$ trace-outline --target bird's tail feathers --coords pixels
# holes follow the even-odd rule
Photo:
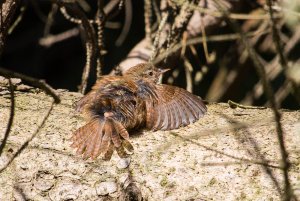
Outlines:
[[[127,157],[127,152],[133,152],[133,147],[129,141],[129,135],[127,131],[123,125],[119,122],[110,117],[107,117],[103,120],[96,118],[93,119],[85,125],[76,130],[73,135],[71,139],[73,142],[71,146],[77,149],[77,154],[83,154],[85,158],[90,158],[95,159],[101,154],[103,155],[105,160],[110,160],[110,159],[115,149],[121,158]]]

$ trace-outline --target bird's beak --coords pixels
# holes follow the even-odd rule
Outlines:
[[[162,74],[170,70],[171,69],[159,69],[159,74]]]

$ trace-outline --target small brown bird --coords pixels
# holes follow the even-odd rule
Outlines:
[[[86,159],[90,157],[93,159],[97,158],[100,154],[104,154],[104,159],[109,160],[115,149],[121,158],[126,157],[127,153],[125,149],[130,152],[134,149],[129,141],[129,135],[128,131],[145,127],[150,130],[169,130],[178,128],[194,122],[203,116],[207,110],[205,105],[200,98],[181,88],[163,84],[158,84],[158,80],[161,74],[167,71],[162,69],[157,68],[150,63],[142,63],[131,68],[122,76],[104,76],[99,79],[93,87],[91,92],[84,96],[77,104],[77,111],[83,112],[86,116],[88,120],[87,124],[75,131],[72,138],[73,143],[72,147],[77,148],[77,154],[83,154]]]

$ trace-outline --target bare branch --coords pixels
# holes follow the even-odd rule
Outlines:
[[[132,21],[132,17],[133,13],[132,4],[131,0],[127,0],[126,2],[125,0],[125,18],[124,25],[121,32],[120,36],[118,38],[115,43],[117,47],[118,46],[121,46],[126,38],[130,30]]]
[[[228,99],[228,103],[231,108],[236,108],[238,107],[244,109],[267,109],[267,107],[255,106],[248,106],[236,103],[236,102],[229,100]]]
[[[0,147],[0,155],[1,157],[4,148],[6,144],[9,134],[11,130],[12,125],[14,117],[15,105],[14,91],[14,87],[10,78],[8,79],[9,81],[10,99],[11,101],[10,112],[9,121],[8,121],[6,129],[3,140],[2,141]]]
[[[18,73],[2,68],[0,68],[0,74],[4,76],[4,77],[11,78],[19,78],[25,81],[30,83],[32,85],[43,90],[46,93],[51,96],[52,96],[55,102],[56,103],[60,103],[60,99],[55,90],[50,86],[43,80],[39,80],[26,75],[25,75]]]
[[[97,42],[95,31],[91,23],[83,11],[81,11],[75,3],[63,3],[60,1],[56,1],[56,3],[60,6],[62,13],[64,13],[65,17],[72,22],[77,23],[82,25],[85,31],[86,37],[86,63],[82,76],[82,80],[80,88],[80,92],[84,94],[86,91],[87,84],[91,69],[96,69],[97,65],[97,61],[100,54]],[[80,19],[71,17],[72,14],[73,15],[79,17],[79,18]],[[68,14],[67,10],[71,12],[71,16]]]
[[[60,42],[64,40],[66,40],[72,37],[79,35],[79,29],[80,28],[77,27],[73,28],[64,32],[60,33],[56,35],[47,35],[47,36],[42,38],[39,40],[39,44],[46,47],[49,47],[56,43]]]
[[[102,0],[98,0],[98,8],[97,13],[95,17],[97,19],[95,19],[97,26],[97,33],[98,39],[97,37],[98,50],[97,65],[96,70],[97,78],[99,78],[100,77],[102,73],[102,69],[104,65],[104,61],[101,53],[104,52],[103,35],[105,22],[106,20],[106,16],[103,10],[103,4]]]
[[[152,7],[151,0],[144,0],[144,13],[145,29],[145,37],[146,39],[151,40],[151,33],[152,11]]]

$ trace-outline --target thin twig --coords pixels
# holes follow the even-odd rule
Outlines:
[[[36,136],[40,131],[42,127],[43,127],[51,112],[53,108],[55,102],[53,101],[50,106],[49,109],[43,119],[41,123],[36,130],[31,136],[30,138],[25,141],[25,142],[16,152],[9,160],[0,170],[0,175],[6,168],[10,167],[9,166],[13,161],[29,144]]]
[[[161,14],[158,6],[156,0],[155,0],[151,2],[153,3],[152,4],[156,18],[158,25],[161,21]]]
[[[73,23],[78,24],[82,24],[82,20],[79,18],[75,18],[77,17],[72,16],[66,11],[65,7],[60,7],[60,11],[63,16],[68,20]],[[119,1],[120,0],[111,0],[103,9],[103,13],[108,14],[118,5]],[[120,28],[120,24],[117,22],[115,22],[105,21],[104,26],[108,28],[114,29],[118,29]],[[98,23],[98,19],[88,19],[89,23],[92,24],[96,24]],[[57,2],[57,0],[51,0],[60,5],[63,5],[62,2]],[[109,19],[109,16],[108,17]]]
[[[51,27],[54,21],[53,16],[57,13],[58,9],[58,6],[56,4],[52,4],[52,7],[49,13],[48,12],[47,20],[45,24],[44,33],[44,37],[48,35],[49,35]]]
[[[25,81],[30,83],[31,85],[41,89],[46,93],[51,96],[52,96],[55,101],[55,103],[60,103],[61,100],[60,100],[59,96],[54,89],[43,80],[36,79],[29,76],[18,73],[2,68],[0,68],[0,74],[8,78],[19,78]]]
[[[157,30],[153,44],[152,51],[150,59],[150,61],[154,61],[153,60],[156,56],[158,52],[159,39],[161,34],[162,30],[166,23],[169,15],[168,11],[167,13],[164,14],[160,23],[159,26],[158,30]]]
[[[86,49],[86,61],[85,66],[82,73],[81,81],[81,85],[79,87],[79,91],[83,94],[85,94],[87,86],[88,80],[90,73],[91,68],[92,48],[92,44],[88,41],[87,40],[85,45]]]
[[[104,35],[104,27],[106,19],[106,16],[103,10],[103,2],[102,0],[98,0],[97,4],[98,8],[97,13],[95,17],[95,19],[97,23],[97,39],[98,51],[96,71],[97,78],[99,78],[102,74],[102,69],[104,65],[104,61],[102,55],[103,50],[104,52],[104,45],[103,41]]]
[[[236,108],[238,107],[244,109],[267,109],[267,107],[259,106],[246,106],[235,102],[230,100],[228,100],[228,103],[231,108]]]
[[[173,23],[170,31],[170,35],[169,39],[172,39],[171,43],[167,39],[162,45],[162,47],[170,46],[172,47],[173,46],[178,43],[181,39],[184,31],[185,31],[188,24],[194,12],[189,6],[191,4],[198,2],[198,0],[190,0],[186,1],[183,1],[182,5],[180,6],[180,10],[178,15],[176,15],[175,19],[171,19],[175,23]],[[167,53],[169,48],[167,47]],[[172,12],[173,15],[176,13]],[[170,43],[170,45],[167,44]]]
[[[270,19],[269,14],[265,13],[266,14],[248,14],[232,13],[228,13],[228,17],[229,19],[244,20],[266,20]],[[223,17],[223,13],[222,12],[198,6],[199,5],[193,4],[189,4],[190,9],[196,10],[200,12],[201,14],[205,14],[216,17]],[[183,5],[185,1],[177,0],[171,0],[178,5],[182,6]],[[276,18],[280,18],[284,15],[281,14],[279,14],[275,16]]]
[[[152,5],[151,0],[144,0],[144,14],[145,30],[145,38],[150,41],[151,41],[151,29],[152,25],[151,27],[152,21]]]
[[[203,47],[205,55],[206,60],[208,64],[212,63],[214,60],[214,56],[209,53],[208,48],[206,37],[206,33],[204,25],[204,21],[203,17],[204,17],[202,13],[201,18],[201,30],[203,38]]]
[[[288,12],[290,14],[294,15],[298,17],[300,17],[300,12],[298,12],[294,10],[284,7],[279,5],[280,6],[274,5],[272,7],[273,10],[282,11]]]
[[[81,19],[80,19],[73,17],[70,15],[69,14],[66,10],[66,8],[61,5],[60,10],[61,13],[65,18],[66,19],[71,22],[77,24],[82,24],[82,23]],[[89,21],[94,23],[94,20],[91,20]]]
[[[132,4],[131,0],[126,0],[125,3],[125,18],[124,25],[122,29],[121,33],[115,42],[116,46],[121,46],[125,40],[130,30],[130,29],[132,22],[132,15],[133,13]]]
[[[95,31],[91,23],[83,11],[81,11],[80,7],[79,9],[77,4],[71,3],[64,3],[60,1],[56,0],[54,0],[60,7],[60,9],[66,18],[67,19],[72,22],[81,24],[83,27],[85,31],[86,37],[86,64],[83,71],[82,75],[82,79],[79,91],[83,94],[86,92],[87,84],[91,69],[95,69],[97,68],[97,64],[99,64],[97,57],[99,57],[100,53],[98,49],[97,41]],[[67,8],[72,14],[80,18],[74,18],[69,15],[66,9]]]
[[[10,78],[8,79],[9,81],[10,99],[11,101],[10,112],[9,121],[8,121],[6,129],[3,140],[2,141],[0,147],[0,155],[1,157],[4,148],[6,144],[9,134],[11,130],[12,125],[14,117],[15,105],[14,91],[14,87]]]
[[[232,34],[228,34],[216,35],[207,36],[206,38],[206,42],[217,42],[230,41],[234,40],[241,39],[240,34],[236,33]],[[162,53],[157,57],[155,59],[152,63],[156,64],[162,61],[166,56],[176,52],[181,48],[183,47],[183,45],[182,43],[178,43],[167,51],[166,51]],[[186,45],[192,45],[196,44],[203,43],[204,40],[202,36],[198,37],[197,37],[190,39],[187,40]],[[245,36],[250,37],[257,36],[257,34],[261,34],[261,35],[269,33],[269,31],[259,32],[253,31],[255,32],[251,32]]]
[[[256,161],[248,160],[250,161],[246,160],[248,161],[244,161],[236,162],[238,161],[230,162],[204,162],[198,163],[202,166],[224,166],[235,165],[252,164],[263,165],[261,166],[277,169],[281,169],[281,167],[274,165],[269,164],[264,162],[265,161]]]
[[[113,13],[111,12],[115,9],[118,9],[119,11],[121,5],[119,5],[124,3],[119,0],[110,0],[110,2],[109,0],[103,9],[104,13],[106,14]]]
[[[56,43],[66,40],[70,38],[78,35],[79,33],[79,28],[77,27],[75,27],[71,29],[64,32],[60,33],[56,35],[47,35],[47,36],[42,38],[39,40],[39,44],[46,47],[49,47]]]
[[[11,34],[21,21],[23,18],[25,12],[27,8],[27,5],[23,6],[20,8],[20,13],[17,18],[14,22],[10,27],[8,31],[8,34]]]
[[[76,1],[73,0],[72,1],[77,3],[82,10],[87,13],[90,12],[91,12],[92,8],[91,7],[88,3],[87,0],[74,0]],[[67,0],[63,0],[65,1]]]
[[[183,58],[184,62],[184,66],[186,78],[186,84],[187,82],[186,89],[186,90],[192,93],[193,92],[193,88],[192,73],[193,69],[192,65],[186,57],[184,56]]]

